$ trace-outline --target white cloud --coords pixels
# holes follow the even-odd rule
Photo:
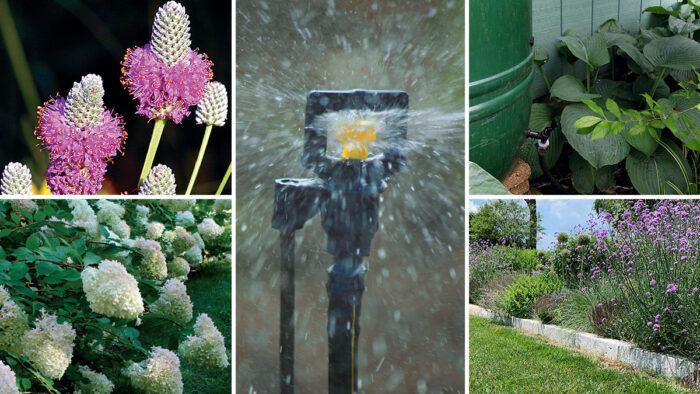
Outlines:
[[[471,200],[469,202],[469,211],[470,213],[474,213],[478,211],[479,207],[475,201]]]

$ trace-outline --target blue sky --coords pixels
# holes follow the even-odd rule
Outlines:
[[[550,249],[555,239],[556,234],[560,232],[572,232],[576,226],[586,228],[586,222],[593,210],[594,199],[537,199],[537,211],[541,218],[541,221],[544,231],[537,243],[538,249]],[[489,200],[474,199],[469,201],[469,211],[472,212]],[[524,206],[525,204],[524,200],[516,200]]]

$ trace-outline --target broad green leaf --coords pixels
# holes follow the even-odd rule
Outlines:
[[[623,42],[617,42],[615,45],[631,59],[635,64],[641,68],[642,72],[646,73],[650,73],[654,71],[654,66],[644,55],[637,47],[635,43]]]
[[[647,76],[645,75],[640,75],[633,83],[633,92],[636,96],[640,96],[644,93],[650,93],[653,87],[655,81]],[[665,81],[661,81],[658,85],[654,94],[654,98],[664,98],[670,96],[670,89]]]
[[[574,122],[584,116],[593,115],[595,113],[583,104],[573,104],[567,106],[562,113],[561,122],[562,130],[571,146],[575,150],[587,161],[594,167],[598,169],[608,165],[616,164],[624,160],[629,152],[630,148],[624,139],[620,134],[609,136],[601,140],[596,141],[592,141],[589,135],[579,135],[573,126]]]
[[[600,33],[596,33],[591,36],[583,39],[576,36],[562,36],[560,39],[574,56],[581,60],[592,68],[598,68],[610,62],[610,56],[607,47],[605,37]]]
[[[595,187],[595,168],[591,166],[588,162],[575,152],[573,152],[569,157],[569,165],[572,175],[572,184],[577,191],[582,194],[593,194]]]
[[[641,194],[677,194],[676,188],[684,193],[688,193],[688,184],[691,174],[691,170],[686,159],[681,150],[674,143],[669,140],[663,140],[662,142],[668,149],[663,146],[659,146],[652,156],[648,157],[639,151],[633,150],[627,158],[625,166],[628,175],[635,189]]]
[[[47,276],[57,271],[59,271],[63,269],[59,266],[53,263],[47,262],[37,262],[36,267],[37,275],[42,276]]]
[[[683,94],[674,94],[669,99],[676,111],[683,112],[675,123],[675,127],[671,129],[672,133],[688,148],[695,151],[700,151],[700,110],[697,109],[689,110],[691,108],[698,108],[700,105],[700,96],[694,96],[690,98],[683,97]]]
[[[592,93],[598,94],[603,98],[613,98],[633,102],[637,102],[640,98],[632,92],[632,86],[630,83],[623,81],[616,81],[605,79],[600,79],[591,88]],[[587,101],[581,101],[585,103]]]
[[[592,100],[587,99],[582,101],[589,109],[599,115],[603,118],[605,118],[605,114],[603,110],[596,102]]]
[[[617,118],[619,118],[621,114],[620,109],[617,103],[613,100],[609,98],[608,98],[605,103],[606,107],[607,110],[611,113]]]
[[[599,117],[595,116],[584,116],[576,121],[573,126],[573,127],[578,128],[577,129],[590,127],[595,125],[599,123],[603,120]]]
[[[28,265],[22,262],[14,262],[10,268],[9,272],[9,276],[11,280],[22,280],[29,271]]]
[[[678,34],[687,35],[694,32],[700,28],[700,27],[691,20],[686,20],[678,18],[674,16],[669,16],[669,28],[674,34]]]
[[[605,137],[610,133],[611,133],[611,126],[612,122],[604,121],[606,122],[601,122],[596,125],[590,137],[592,141],[599,140]]]
[[[677,11],[660,6],[653,6],[645,9],[644,12],[660,15],[673,15],[678,16],[681,14]]]
[[[540,66],[547,63],[549,60],[549,55],[547,51],[543,48],[537,45],[536,44],[533,48],[533,59],[535,64]]]
[[[469,164],[469,185],[471,195],[510,194],[506,188],[502,185],[500,181],[484,170],[479,166],[471,161]]]
[[[597,189],[601,191],[605,191],[611,188],[615,185],[614,172],[617,166],[606,166],[596,171],[595,182]]]
[[[700,43],[688,38],[680,36],[671,36],[673,37],[662,38],[652,41],[644,46],[643,53],[653,66],[671,69],[685,70],[689,70],[693,68],[700,68]]]
[[[626,141],[634,148],[648,156],[651,156],[656,150],[658,146],[657,142],[649,133],[643,124],[633,123],[635,124],[630,125],[624,130],[622,134]]]
[[[587,93],[585,87],[582,82],[578,80],[575,76],[569,75],[564,75],[556,80],[552,85],[550,93],[552,97],[556,97],[568,102],[579,102],[585,99],[591,99],[600,97],[599,95]]]

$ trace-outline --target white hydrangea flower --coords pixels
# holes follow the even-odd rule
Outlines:
[[[183,393],[183,389],[182,376],[180,370],[180,361],[177,355],[169,350],[154,346],[151,350],[151,357],[138,364],[134,363],[125,369],[124,373],[130,380],[132,385],[137,389],[149,394],[179,394]]]
[[[167,199],[161,201],[161,204],[172,212],[176,212],[187,211],[192,209],[196,203],[196,199]]]
[[[87,379],[88,383],[79,382],[76,386],[73,394],[111,394],[115,387],[115,386],[106,375],[92,370],[86,366],[80,365],[78,368],[78,372],[82,375],[83,379]]]
[[[216,199],[212,207],[214,211],[227,211],[232,209],[232,204],[230,199]]]
[[[229,363],[224,338],[211,319],[207,314],[203,313],[198,316],[194,328],[194,335],[187,338],[179,347],[179,352],[187,361],[200,368],[215,369],[222,369],[228,367]]]
[[[150,310],[154,313],[159,314],[176,321],[186,324],[192,319],[193,307],[190,297],[187,293],[187,289],[182,281],[175,279],[168,279],[164,284],[160,290],[160,298],[150,305]]]
[[[125,220],[121,220],[115,225],[111,226],[111,229],[119,238],[126,239],[130,238],[131,231],[130,227]]]
[[[195,245],[184,254],[183,257],[192,265],[196,265],[201,263],[203,259],[203,255],[202,250],[198,245]]]
[[[98,210],[96,217],[99,223],[105,224],[111,227],[117,226],[120,221],[123,217],[125,213],[125,209],[122,205],[106,200],[100,200],[96,203]]]
[[[140,237],[135,240],[134,245],[143,254],[142,271],[145,276],[151,279],[159,280],[163,280],[167,278],[167,265],[165,256],[161,250],[161,245],[157,241],[149,240]]]
[[[197,241],[195,237],[182,227],[175,227],[175,237],[172,242],[172,245],[176,254],[180,254],[184,252],[197,245]]]
[[[177,212],[175,220],[177,226],[188,227],[189,227],[195,224],[195,219],[191,211],[180,211],[182,212]]]
[[[165,227],[162,223],[158,222],[151,222],[146,224],[146,239],[157,240],[161,238],[165,229]]]
[[[144,226],[148,223],[148,219],[150,214],[150,209],[148,206],[142,205],[137,205],[136,208],[137,217],[140,224],[144,225]]]
[[[175,257],[169,262],[167,266],[168,270],[168,277],[178,279],[184,281],[186,280],[190,271],[190,266],[186,259],[182,257]]]
[[[15,374],[10,367],[5,364],[0,359],[0,394],[18,394],[20,393],[17,387]]]
[[[208,241],[216,238],[224,232],[224,228],[220,226],[211,218],[204,218],[198,226],[198,231],[201,235],[205,241]]]
[[[194,237],[196,241],[196,245],[200,247],[200,249],[205,249],[205,243],[202,237],[199,233],[194,233],[193,236]]]
[[[4,287],[0,286],[0,350],[9,351],[15,353],[20,352],[21,338],[25,332],[29,330],[29,324],[27,315],[24,312],[10,297],[8,292]]]
[[[42,311],[42,317],[34,322],[35,328],[25,333],[22,339],[22,343],[23,353],[37,370],[48,377],[54,379],[60,379],[71,362],[76,334],[70,323],[64,322],[59,324],[55,315],[49,315]]]
[[[72,225],[82,228],[90,235],[94,237],[99,237],[99,226],[97,218],[93,210],[86,200],[75,199],[77,200],[69,200],[68,204],[71,209],[73,218]]]
[[[97,268],[88,267],[83,270],[81,277],[85,294],[92,311],[106,316],[124,319],[136,319],[144,310],[143,302],[136,279],[128,273],[125,267],[117,261],[109,260],[103,260]]]
[[[15,199],[10,201],[12,208],[15,212],[21,213],[21,210],[25,210],[34,213],[38,210],[38,206],[36,202],[32,200],[28,199]]]

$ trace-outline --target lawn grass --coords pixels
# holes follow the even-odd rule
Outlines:
[[[669,380],[638,371],[605,368],[601,362],[582,354],[549,344],[535,337],[522,334],[511,328],[493,323],[487,319],[469,316],[469,372],[471,393],[689,393]]]
[[[230,363],[232,359],[231,350],[231,329],[232,325],[231,304],[231,266],[222,264],[205,268],[195,273],[191,274],[186,283],[188,293],[194,306],[193,319],[188,325],[181,338],[192,333],[192,326],[200,313],[207,313],[224,336]],[[186,394],[209,394],[230,393],[232,374],[230,366],[223,370],[206,370],[195,368],[189,365],[186,360],[181,359],[181,371]],[[159,332],[153,333],[142,340],[149,345],[167,346],[171,332],[180,330],[164,328]]]

